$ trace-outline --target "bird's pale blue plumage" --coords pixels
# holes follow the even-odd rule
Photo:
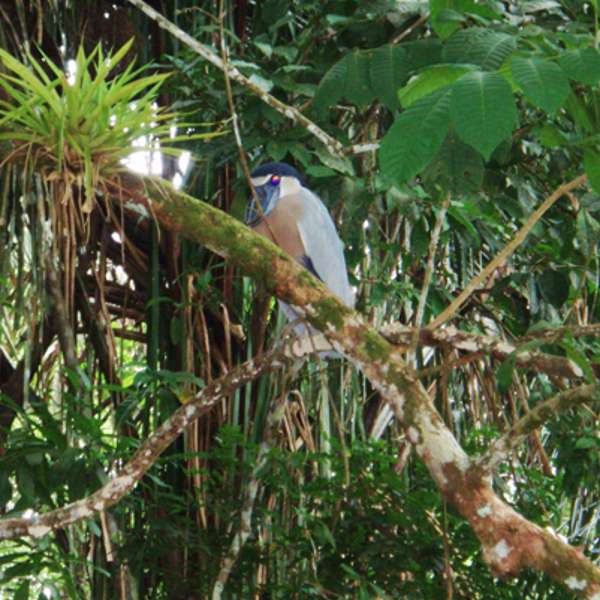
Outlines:
[[[251,226],[261,228],[261,223],[267,222],[267,234],[279,245],[290,252],[289,240],[292,236],[301,241],[301,248],[295,248],[294,257],[322,280],[324,284],[348,306],[354,306],[354,293],[349,283],[342,244],[328,210],[318,196],[305,186],[302,178],[296,169],[285,163],[266,163],[254,170],[251,174],[259,205],[254,197],[250,200],[246,213],[246,222]],[[292,307],[280,302],[281,309],[289,320],[296,320],[297,316]],[[295,328],[298,334],[304,334],[308,331],[302,324]]]

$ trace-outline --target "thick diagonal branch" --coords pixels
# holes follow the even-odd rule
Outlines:
[[[396,417],[442,493],[470,523],[483,545],[484,554],[496,576],[514,575],[526,567],[544,571],[582,597],[592,598],[600,592],[600,570],[577,551],[524,518],[496,496],[485,471],[471,469],[471,462],[443,421],[415,373],[404,364],[402,349],[393,347],[357,313],[339,301],[314,277],[280,249],[228,215],[173,188],[170,184],[151,178],[137,179],[133,175],[119,184],[130,191],[132,205],[152,206],[152,210],[163,226],[205,246],[230,261],[281,299],[290,304],[316,328],[323,332],[336,350],[346,356],[364,373],[393,409]]]

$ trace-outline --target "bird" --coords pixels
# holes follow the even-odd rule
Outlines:
[[[268,162],[254,169],[251,174],[251,181],[256,193],[251,195],[245,214],[245,222],[256,232],[271,240],[322,281],[327,288],[349,307],[354,308],[355,295],[348,279],[343,246],[329,212],[319,197],[306,186],[303,178],[295,168],[285,162]],[[338,357],[337,353],[322,351],[332,346],[311,327],[298,322],[293,328],[299,337],[310,337],[308,345],[304,345],[303,353],[318,349],[320,357]],[[299,314],[286,303],[279,301],[280,308],[289,322],[299,321]]]

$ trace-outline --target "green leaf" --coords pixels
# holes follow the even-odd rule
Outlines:
[[[475,0],[429,0],[430,10],[430,15],[433,29],[439,36],[443,40],[460,28],[460,23],[464,21],[468,15],[476,15],[487,18],[495,18],[497,13],[489,4]]]
[[[583,49],[569,50],[561,53],[559,61],[561,66],[564,70],[568,77],[585,84],[594,85],[600,81],[600,53],[597,49],[591,48],[585,48]]]
[[[355,50],[349,54],[347,58],[348,64],[348,74],[344,94],[345,98],[349,101],[356,104],[361,105],[367,104],[373,100],[375,96],[371,88],[370,82],[369,67],[371,56],[370,52],[363,52]]]
[[[567,144],[567,139],[557,127],[551,124],[547,123],[540,128],[534,130],[538,137],[541,144],[548,148],[554,148],[563,146]]]
[[[568,298],[570,285],[568,275],[562,272],[551,269],[546,269],[541,275],[538,281],[541,294],[544,299],[553,306],[558,309],[562,307]]]
[[[511,69],[515,81],[521,88],[524,94],[533,104],[550,113],[556,112],[563,104],[570,92],[570,87],[567,79],[562,69],[554,63],[545,59],[514,57],[511,62]]]
[[[318,147],[316,153],[320,161],[326,166],[339,172],[353,177],[356,175],[351,161],[348,157],[340,157],[332,155],[330,152],[323,147]]]
[[[481,243],[481,235],[474,223],[472,216],[461,203],[453,204],[448,207],[448,216],[452,219],[456,220],[463,227],[465,231],[472,239],[478,247]],[[457,231],[461,231],[459,227],[456,227]]]
[[[434,30],[442,40],[446,39],[460,27],[460,23],[464,18],[457,9],[464,3],[459,0],[429,0],[431,22]]]
[[[426,255],[430,240],[430,236],[423,219],[420,219],[412,225],[410,239],[411,259],[417,261]]]
[[[443,64],[432,66],[426,69],[416,76],[404,87],[398,91],[398,97],[402,106],[406,108],[421,98],[455,81],[467,72],[471,71],[473,67],[469,65]]]
[[[512,384],[516,360],[516,356],[513,352],[498,368],[496,372],[496,381],[498,389],[500,393],[506,393],[510,388]]]
[[[594,121],[586,104],[577,94],[573,92],[569,96],[566,103],[566,110],[575,122],[578,128],[580,128],[583,132],[592,134],[595,133],[596,129]]]
[[[510,35],[481,28],[469,28],[457,32],[449,38],[444,48],[443,57],[446,62],[455,63],[469,63],[477,65],[484,70],[497,70],[516,48],[516,39]]]
[[[417,71],[423,68],[440,62],[442,54],[442,45],[439,39],[434,38],[430,38],[402,44],[402,48],[407,53],[411,71]]]
[[[342,98],[346,98],[350,102],[361,105],[369,102],[375,97],[370,85],[369,70],[370,54],[365,52],[353,51],[332,66],[320,83],[315,94],[315,106],[321,109],[329,107]]]
[[[273,54],[281,57],[285,59],[291,64],[298,55],[298,49],[294,47],[282,46],[278,46],[273,49]],[[299,65],[296,66],[300,69],[304,68]]]
[[[249,80],[264,91],[268,92],[272,89],[274,84],[271,80],[265,78],[255,73],[250,76]]]
[[[32,470],[22,462],[17,469],[16,476],[18,490],[22,497],[28,502],[33,502],[35,498],[35,478]]]
[[[375,91],[378,98],[391,110],[399,108],[397,95],[397,91],[408,77],[409,67],[408,53],[401,47],[384,46],[376,49],[373,53],[370,63],[370,69],[369,71],[371,88]]]
[[[478,71],[466,74],[453,84],[450,111],[452,123],[461,139],[479,151],[487,161],[494,150],[502,140],[510,136],[517,116],[514,98],[510,86],[502,76],[496,73]]]
[[[348,66],[346,56],[329,69],[319,84],[315,96],[314,100],[316,108],[325,108],[335,104],[343,97],[345,90],[346,82],[348,75]]]
[[[588,449],[595,448],[599,446],[599,439],[592,437],[582,437],[577,440],[575,444],[575,448],[580,449]]]
[[[401,183],[414,176],[426,166],[438,150],[446,135],[449,125],[450,89],[443,89],[418,101],[413,104],[401,114],[383,139],[379,153],[381,168],[385,174],[397,183]]]
[[[30,585],[30,579],[25,579],[19,586],[15,592],[14,597],[13,595],[14,600],[28,600],[30,597],[29,591]]]
[[[271,57],[273,53],[273,48],[270,44],[256,41],[255,40],[254,44],[267,58],[271,58]]]
[[[334,170],[327,167],[320,166],[316,164],[315,166],[311,166],[306,169],[307,175],[317,178],[322,178],[336,176],[337,172]]]
[[[480,190],[483,182],[484,166],[481,155],[470,146],[461,141],[452,130],[445,140],[429,168],[425,177],[455,196],[476,192]]]
[[[596,193],[600,193],[600,156],[597,152],[587,148],[584,153],[584,166],[585,172],[588,177],[589,182]]]
[[[568,358],[581,368],[586,380],[591,383],[596,381],[596,377],[590,361],[586,354],[579,349],[570,339],[563,339],[560,344],[565,350]]]

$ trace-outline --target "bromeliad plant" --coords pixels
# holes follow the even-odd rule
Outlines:
[[[120,72],[114,73],[131,48],[132,39],[113,54],[105,55],[99,44],[88,56],[79,48],[71,76],[45,56],[41,62],[29,55],[27,65],[0,48],[0,84],[5,96],[0,95],[0,142],[4,148],[1,164],[19,163],[27,173],[44,172],[46,181],[59,182],[63,203],[76,197],[83,212],[90,212],[94,204],[95,191],[101,191],[107,181],[126,169],[124,159],[132,153],[132,144],[142,139],[146,141],[145,147],[136,146],[136,151],[144,150],[175,154],[181,152],[171,145],[179,139],[169,134],[178,115],[158,106],[157,99],[160,88],[169,74],[159,73],[142,76],[147,67],[135,68],[133,62]]]
[[[88,56],[81,47],[67,72],[45,55],[39,60],[29,52],[26,63],[0,48],[0,173],[5,184],[0,199],[0,223],[5,215],[28,229],[28,235],[17,234],[10,236],[7,229],[0,231],[0,273],[14,270],[24,265],[42,276],[33,279],[43,283],[49,266],[39,269],[50,257],[54,265],[62,267],[66,307],[70,314],[73,303],[77,254],[89,240],[90,224],[95,207],[108,219],[124,241],[123,214],[117,215],[110,204],[104,201],[109,184],[119,189],[123,181],[121,176],[128,168],[125,159],[134,153],[145,152],[177,156],[183,151],[173,145],[184,139],[208,138],[218,134],[207,132],[175,137],[172,132],[178,127],[192,128],[194,124],[184,123],[180,114],[159,106],[158,94],[169,73],[145,74],[147,67],[136,68],[133,62],[123,64],[132,46],[133,39],[113,53],[105,54],[99,44]],[[32,238],[31,252],[24,250],[23,243]],[[14,216],[25,213],[28,217],[24,220]]]

